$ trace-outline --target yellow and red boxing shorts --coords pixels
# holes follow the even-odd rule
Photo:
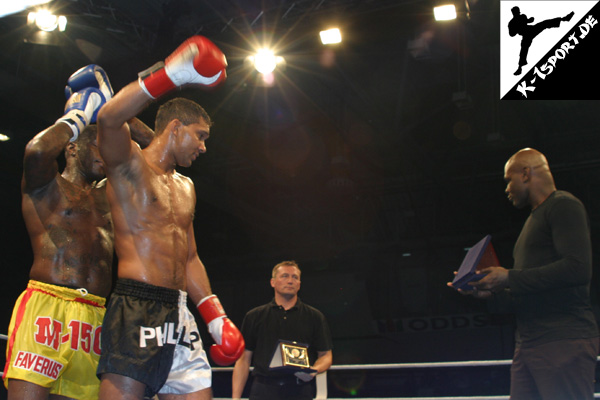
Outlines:
[[[3,378],[7,388],[9,379],[24,380],[50,389],[50,393],[78,399],[97,399],[100,381],[95,374],[100,355],[100,337],[105,309],[105,299],[88,293],[85,289],[73,289],[30,280],[26,289],[16,301],[9,327],[6,360]]]

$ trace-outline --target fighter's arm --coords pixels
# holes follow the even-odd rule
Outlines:
[[[212,292],[209,279],[204,265],[198,256],[193,225],[191,222],[188,231],[188,255],[186,267],[186,289],[192,301],[197,304],[205,297],[212,295]]]
[[[245,350],[240,358],[236,362],[233,370],[232,379],[232,399],[236,400],[241,398],[245,386],[249,375],[249,371],[251,363],[253,352],[249,350]]]
[[[102,107],[98,114],[98,144],[100,153],[106,165],[109,169],[117,166],[129,161],[132,153],[132,135],[128,121],[135,117],[150,103],[151,99],[141,88],[137,81],[133,81],[122,89],[109,101]]]
[[[75,141],[80,133],[92,120],[95,113],[104,105],[105,100],[97,88],[85,88],[77,92],[73,93],[66,103],[64,115],[56,121],[54,125],[35,136],[26,146],[24,158],[24,172],[22,184],[23,193],[29,193],[34,190],[45,186],[55,178],[58,172],[58,167],[56,159],[70,141]]]
[[[148,146],[155,136],[155,132],[143,122],[135,117],[128,121],[130,132],[132,139],[138,143],[142,149]]]
[[[75,93],[82,90],[90,88],[94,88],[99,90],[104,104],[114,96],[114,92],[110,83],[108,76],[102,67],[94,64],[90,64],[80,69],[71,75],[65,88],[65,93],[68,99]],[[153,131],[141,121],[136,118],[132,118],[128,122],[132,138],[143,148],[149,144],[155,136]],[[97,112],[91,116],[90,122],[95,123],[97,119]]]
[[[129,84],[113,97],[101,110],[98,115],[98,141],[101,154],[108,169],[127,162],[131,155],[131,133],[127,121],[134,117],[147,106],[151,100],[161,97],[168,92],[176,88],[189,85],[199,87],[214,87],[225,81],[227,62],[224,54],[209,40],[200,36],[193,36],[185,41],[164,61],[140,73],[138,80]]]
[[[239,330],[227,316],[217,296],[212,293],[206,269],[198,257],[196,243],[192,223],[188,229],[188,259],[186,267],[186,278],[187,290],[191,298],[197,306],[198,311],[207,325],[209,331],[215,342],[211,347],[209,352],[213,361],[219,365],[224,366],[233,364],[243,353],[245,346],[244,340]]]
[[[57,158],[64,150],[69,141],[73,135],[71,128],[66,123],[56,123],[56,124],[37,134],[26,146],[24,156],[22,187],[23,193],[29,193],[37,189],[44,187],[54,179],[58,173],[58,167]]]

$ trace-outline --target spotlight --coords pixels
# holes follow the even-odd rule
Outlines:
[[[23,11],[27,8],[39,5],[50,2],[52,0],[6,0],[1,2],[0,3],[0,17],[1,17]]]
[[[434,7],[434,16],[436,21],[440,21],[453,20],[457,18],[456,8],[454,4],[449,4],[445,5]]]
[[[35,12],[30,12],[27,18],[27,22],[29,25],[34,24],[41,30],[47,32],[53,31],[57,29],[62,32],[66,29],[67,22],[67,18],[64,16],[58,16],[53,14],[47,10],[42,10]]]
[[[267,74],[272,72],[275,68],[277,63],[276,58],[273,52],[267,49],[260,49],[254,57],[254,65],[257,71],[263,74]]]
[[[261,74],[266,75],[271,73],[278,67],[280,68],[285,67],[285,62],[284,57],[276,56],[272,50],[266,49],[264,48],[257,51],[256,55],[247,57],[247,62],[253,65],[256,70]]]
[[[321,41],[323,45],[340,43],[342,40],[341,33],[339,29],[337,28],[333,28],[331,29],[325,30],[320,32],[320,35]]]

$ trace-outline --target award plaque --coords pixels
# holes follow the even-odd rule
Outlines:
[[[491,236],[487,235],[470,249],[467,253],[458,271],[456,276],[452,282],[452,287],[456,289],[471,290],[473,288],[467,284],[472,281],[477,281],[483,278],[484,274],[477,273],[482,269],[493,266],[499,266],[500,264],[494,249],[491,243]]]
[[[308,352],[308,346],[304,344],[290,341],[280,340],[274,352],[270,365],[270,369],[286,369],[294,372],[298,371],[311,372],[316,372],[310,368]]]

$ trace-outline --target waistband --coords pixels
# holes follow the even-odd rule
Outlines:
[[[269,377],[261,375],[254,375],[253,377],[254,381],[261,384],[274,386],[293,385],[301,385],[308,384],[312,381],[306,382],[298,378],[293,375],[285,376]]]
[[[114,293],[120,295],[132,296],[144,300],[156,301],[165,304],[177,305],[180,300],[180,296],[182,296],[184,302],[186,299],[187,293],[176,289],[172,289],[153,285],[143,282],[121,278],[117,280]]]
[[[89,293],[85,288],[74,289],[66,287],[33,280],[29,280],[27,290],[41,292],[53,297],[59,298],[66,301],[72,301],[79,302],[98,307],[104,307],[106,300],[105,298]]]

